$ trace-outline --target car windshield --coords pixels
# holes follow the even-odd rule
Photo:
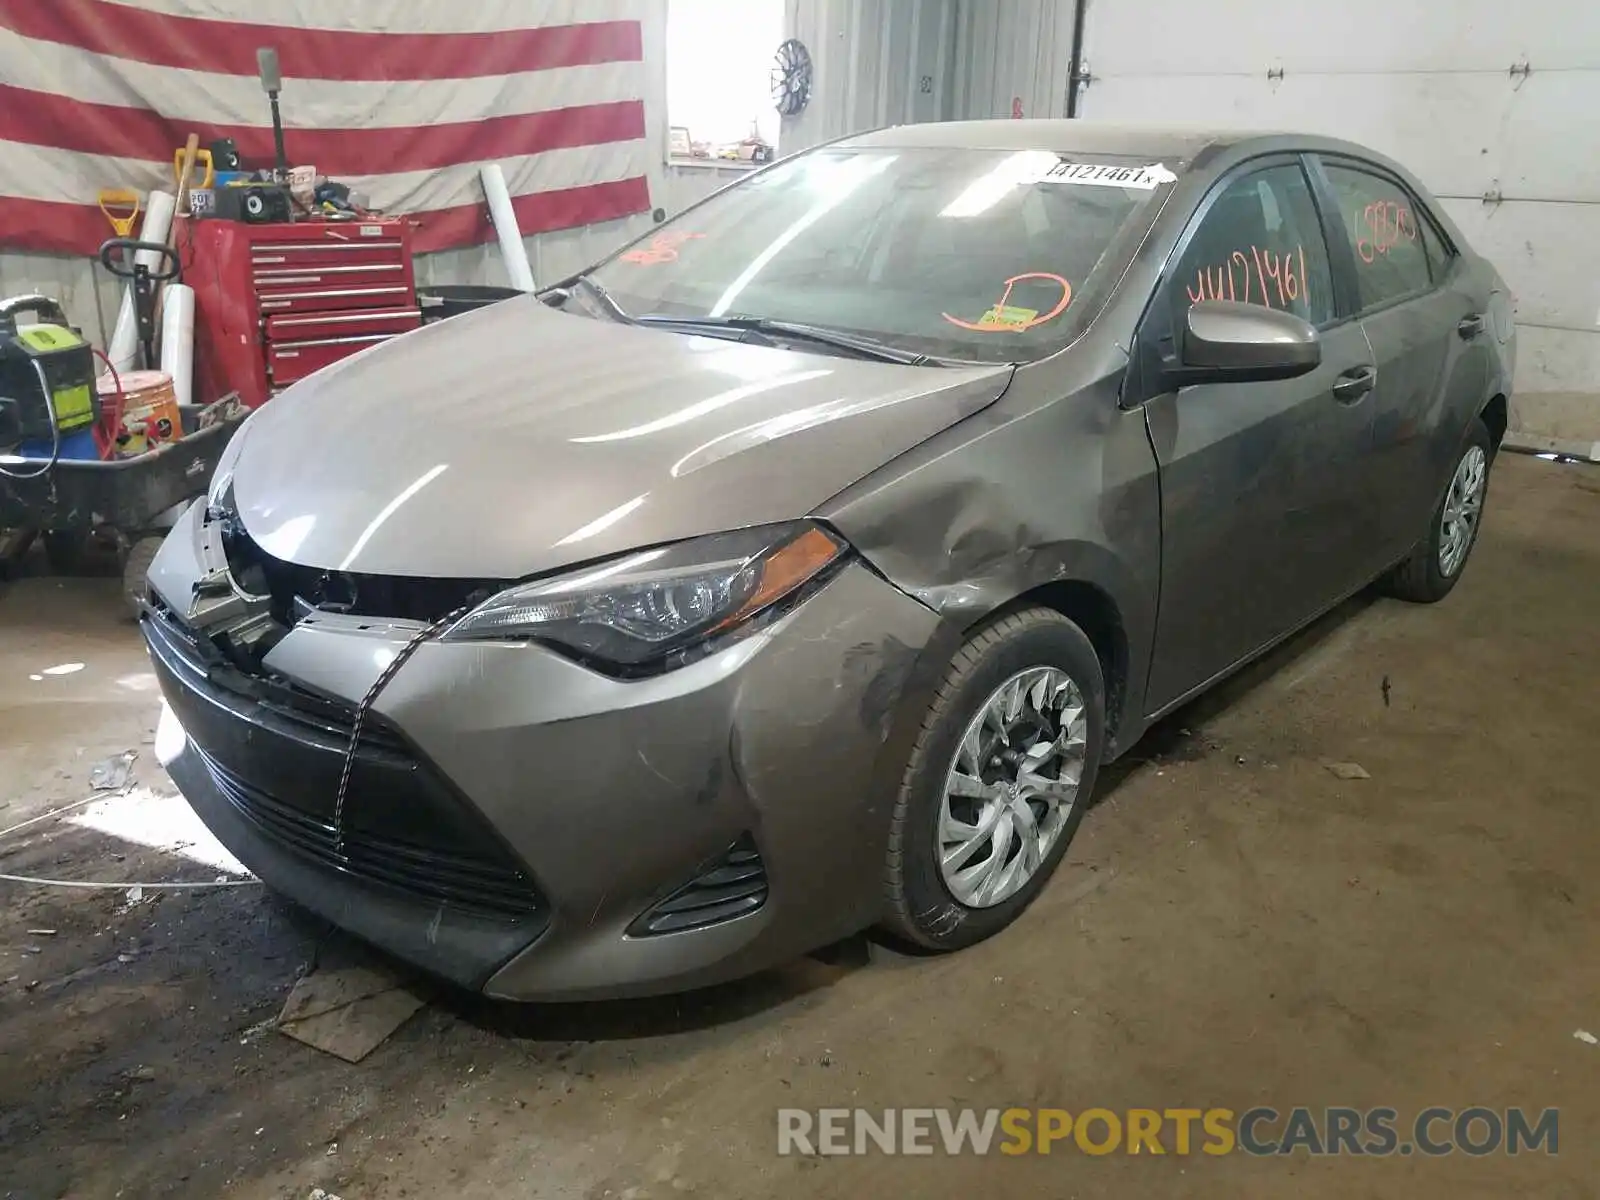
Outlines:
[[[1114,156],[921,147],[821,150],[778,164],[716,195],[600,265],[591,275],[629,316],[713,320],[758,319],[820,327],[904,351],[963,360],[1014,362],[1041,358],[1069,342],[1088,318],[1102,273],[1128,250],[1118,243],[1148,222],[1136,219],[1174,177],[1170,166]]]

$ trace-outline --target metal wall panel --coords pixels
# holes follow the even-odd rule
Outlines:
[[[6,251],[0,253],[0,299],[32,293],[44,294],[60,302],[70,321],[98,346],[104,348],[115,325],[121,298],[121,284],[105,272],[91,269],[91,260],[50,254],[37,254]],[[99,306],[97,311],[97,284],[99,291]],[[113,236],[108,224],[107,237]]]
[[[808,48],[815,68],[812,99],[803,113],[782,120],[779,150],[786,155],[848,134],[895,124],[945,119],[948,114],[957,0],[788,0],[784,35],[800,39]]]
[[[1065,116],[1073,14],[1072,0],[789,0],[785,33],[806,43],[815,64],[817,84],[808,110],[783,122],[780,148],[785,154],[850,133],[904,122],[1012,116],[1019,105],[1025,116]]]
[[[1600,7],[1559,0],[1453,0],[1343,0],[1336,8],[1306,0],[1236,0],[1204,5],[1187,0],[1091,0],[1085,34],[1084,65],[1093,78],[1082,97],[1082,115],[1320,131],[1368,144],[1405,163],[1436,193],[1476,248],[1493,258],[1517,298],[1519,354],[1513,424],[1525,434],[1585,442],[1600,440],[1600,153]]]
[[[952,115],[960,120],[1021,116],[1028,118],[1066,117],[1074,9],[1073,0],[961,0],[958,7]]]

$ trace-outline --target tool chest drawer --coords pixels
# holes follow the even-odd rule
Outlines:
[[[259,292],[258,303],[263,317],[268,319],[278,314],[332,311],[376,307],[394,307],[412,302],[412,289],[402,284],[386,285],[358,285],[334,288],[264,288]]]
[[[289,267],[258,267],[253,271],[252,282],[258,290],[291,287],[304,289],[322,287],[337,288],[374,283],[396,283],[404,285],[407,277],[406,267],[402,262],[323,266]]]
[[[420,311],[415,308],[394,308],[390,309],[366,309],[326,313],[310,313],[268,317],[266,324],[267,337],[275,342],[331,338],[371,334],[397,335],[419,327],[421,323]]]
[[[392,334],[372,334],[296,342],[275,343],[268,346],[267,367],[272,384],[279,387],[292,383],[365,348],[389,340]]]
[[[257,272],[268,269],[289,268],[360,266],[374,264],[388,264],[403,268],[409,257],[403,242],[397,238],[355,241],[281,242],[252,245],[251,258],[252,268]]]

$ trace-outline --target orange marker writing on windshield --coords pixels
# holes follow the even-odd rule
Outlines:
[[[963,328],[982,333],[1011,333],[1020,332],[1052,320],[1065,310],[1071,301],[1072,289],[1068,280],[1054,273],[1030,272],[1011,277],[1005,281],[1005,289],[998,303],[977,322],[970,322],[946,313],[941,314],[946,321]],[[1019,321],[1004,321],[993,315],[1003,312],[1015,284],[1028,279],[1044,280],[1059,285],[1062,294],[1057,304],[1047,312]]]

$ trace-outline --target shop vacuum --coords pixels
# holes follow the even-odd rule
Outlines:
[[[27,295],[0,301],[0,447],[21,447],[24,456],[54,459],[72,457],[99,458],[92,435],[100,414],[95,384],[95,361],[92,349],[55,301],[41,295]],[[19,327],[17,316],[33,312],[40,321]]]

